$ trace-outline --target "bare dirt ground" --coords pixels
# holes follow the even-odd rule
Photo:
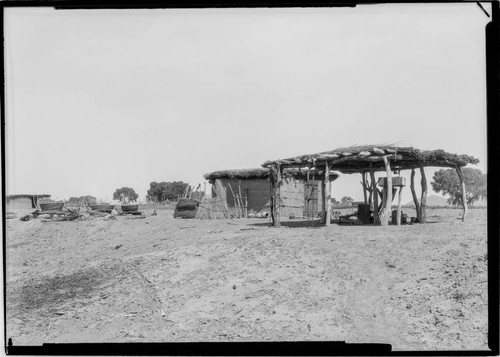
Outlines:
[[[393,350],[424,349],[487,349],[487,298],[486,209],[471,210],[467,222],[457,220],[460,211],[451,209],[431,210],[427,211],[430,223],[389,227],[344,225],[310,227],[291,220],[286,228],[270,228],[267,219],[212,220],[174,219],[172,210],[159,210],[158,215],[140,219],[126,219],[55,222],[8,220],[6,243],[7,285],[7,337],[11,337],[15,345],[33,345],[45,343],[102,342],[251,341],[345,341],[349,343],[391,343]]]

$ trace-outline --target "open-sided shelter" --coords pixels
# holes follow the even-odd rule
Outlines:
[[[455,168],[461,183],[463,199],[463,220],[467,214],[466,195],[466,190],[461,168],[469,164],[477,164],[480,160],[468,155],[459,155],[446,152],[442,150],[421,150],[410,147],[399,147],[391,145],[363,145],[338,148],[333,150],[311,154],[301,155],[285,159],[274,160],[265,162],[262,166],[270,170],[271,192],[271,215],[275,226],[280,226],[280,214],[279,205],[273,204],[280,201],[284,170],[293,168],[298,169],[305,167],[311,169],[324,170],[326,174],[322,183],[324,187],[322,194],[322,220],[326,225],[330,225],[331,193],[329,174],[332,170],[344,173],[362,173],[362,179],[365,203],[369,203],[373,199],[374,210],[373,214],[375,223],[383,225],[388,224],[388,220],[394,195],[393,186],[393,171],[398,174],[402,170],[411,170],[411,181],[410,185],[418,216],[420,222],[425,223],[425,216],[427,189],[427,182],[423,168],[429,166]],[[420,203],[416,195],[414,183],[415,169],[420,169],[422,191]],[[377,171],[385,171],[387,177],[382,181],[383,189],[379,190],[373,174]],[[397,224],[400,224],[401,203],[399,198]],[[398,185],[400,198],[402,186]],[[378,204],[379,195],[382,202]]]
[[[248,212],[257,214],[266,212],[270,212],[270,199],[271,183],[269,179],[270,173],[269,169],[259,168],[254,168],[250,169],[239,169],[215,171],[204,175],[204,178],[208,180],[214,186],[218,179],[226,191],[226,196],[228,207],[235,207],[235,196],[241,196],[245,198],[247,205]],[[316,217],[320,211],[321,203],[321,187],[320,182],[324,181],[324,174],[323,170],[315,170],[309,171],[294,169],[288,169],[282,171],[282,180],[280,202],[281,213],[286,216],[302,217],[310,214]],[[316,192],[316,200],[305,200],[305,193],[308,189]],[[339,175],[331,171],[329,180],[334,181]],[[212,196],[216,195],[212,189]],[[305,184],[309,181],[308,185]]]

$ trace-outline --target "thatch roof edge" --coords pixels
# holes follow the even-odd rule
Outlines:
[[[256,168],[252,169],[245,169],[223,170],[211,172],[204,175],[204,178],[208,180],[223,179],[265,179],[269,178],[269,169],[263,168]],[[300,177],[302,178],[306,176],[307,172],[302,170],[302,171],[297,168],[284,169],[284,176]],[[333,180],[338,178],[338,173],[330,172],[330,178]],[[320,176],[324,173],[320,172],[316,172],[316,176]]]
[[[462,167],[468,164],[477,164],[480,160],[468,155],[460,155],[447,152],[441,149],[433,150],[421,150],[410,147],[400,147],[388,145],[365,145],[361,146],[356,146],[339,148],[329,151],[321,152],[313,154],[301,155],[285,159],[264,162],[261,167],[267,167],[278,163],[284,167],[288,168],[295,167],[300,167],[305,165],[313,167],[320,163],[328,163],[333,165],[332,169],[342,172],[342,169],[356,170],[357,167],[360,170],[367,168],[367,162],[381,160],[381,156],[387,156],[391,162],[402,164],[403,169],[424,166],[455,167]]]
[[[252,179],[259,178],[264,178],[264,179],[269,177],[269,170],[264,168],[252,168],[248,169],[234,169],[214,171],[203,175],[204,179],[211,180],[227,178]]]
[[[49,194],[8,194],[10,195],[6,195],[6,199],[9,200],[21,198],[28,198],[30,199],[36,196],[36,197],[40,198],[51,197],[51,195]]]

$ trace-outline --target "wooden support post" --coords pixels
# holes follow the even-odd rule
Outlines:
[[[324,177],[321,181],[321,222],[322,224],[326,224],[326,190],[325,179]]]
[[[462,208],[463,206],[462,222],[466,221],[465,220],[465,218],[468,212],[467,201],[466,187],[461,167],[456,167],[456,171],[460,181],[462,190]]]
[[[273,227],[275,224],[275,215],[274,210],[275,212],[274,206],[275,186],[274,166],[270,165],[269,168],[270,191],[270,213]]]
[[[367,183],[367,187],[369,188],[368,193],[369,191],[368,204],[371,207],[373,199],[373,189],[371,181],[370,182],[369,186]]]
[[[397,225],[401,225],[401,210],[402,192],[402,186],[399,187],[398,195],[398,199],[397,216]]]
[[[385,210],[387,198],[386,189],[386,187],[384,187],[381,192],[381,198],[380,196],[381,202],[379,208],[379,213],[380,219],[382,219],[382,215]]]
[[[246,188],[244,189],[245,195],[245,217],[248,218],[248,188]]]
[[[396,194],[398,191],[399,190],[395,187],[393,187],[392,192],[392,202],[393,202],[396,196]]]
[[[272,225],[275,227],[280,227],[280,203],[281,201],[280,196],[281,174],[280,165],[276,163],[276,166],[270,166],[271,195],[271,209]]]
[[[415,175],[415,171],[416,170],[412,169],[411,174],[411,178],[410,187],[413,199],[415,205],[416,213],[417,217],[416,217],[418,222],[422,221],[421,220],[421,217],[420,204],[417,197],[415,189],[414,179]]]
[[[326,205],[325,220],[325,224],[326,226],[330,226],[331,222],[331,190],[330,173],[330,169],[328,163],[325,163],[325,170],[324,174],[325,178],[325,195],[324,195],[326,199],[325,207]]]
[[[375,224],[380,224],[379,208],[378,199],[378,195],[376,185],[375,176],[374,171],[370,171],[370,175],[372,188],[373,201],[374,205],[373,213],[374,221]]]
[[[280,174],[278,175],[279,185],[279,189],[278,206],[278,210],[280,217],[281,215],[281,207],[283,206],[282,202],[283,203],[281,195],[281,187],[283,184],[284,173],[284,169],[280,164],[278,172]]]
[[[422,223],[426,223],[426,209],[427,189],[427,184],[426,177],[423,165],[421,168],[420,166],[421,180],[421,189],[422,187],[420,206],[420,222]]]
[[[243,200],[242,201],[241,184],[241,180],[239,180],[238,188],[239,194],[239,205],[241,213],[241,216],[244,217]]]
[[[386,185],[384,189],[385,195],[384,194],[385,208],[383,205],[380,215],[380,225],[384,226],[388,225],[389,217],[391,213],[392,195],[392,176],[390,164],[386,156],[382,156],[387,174]]]
[[[368,202],[367,195],[367,191],[366,176],[366,172],[362,172],[362,183],[363,187],[364,201],[366,205]]]

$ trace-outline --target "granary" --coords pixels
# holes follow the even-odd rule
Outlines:
[[[423,167],[447,167],[456,169],[462,188],[462,197],[466,198],[466,190],[461,168],[469,164],[477,164],[479,160],[471,156],[448,153],[443,150],[421,150],[410,147],[398,147],[391,145],[364,145],[339,148],[329,151],[312,154],[301,155],[285,159],[274,160],[266,162],[261,166],[270,170],[271,192],[271,214],[274,226],[280,226],[280,206],[273,203],[281,201],[284,171],[288,169],[297,169],[304,168],[320,170],[324,170],[326,174],[322,182],[324,189],[321,193],[322,197],[321,214],[322,222],[329,226],[330,222],[331,198],[330,176],[331,170],[343,173],[360,173],[362,177],[362,182],[365,204],[373,206],[373,219],[375,224],[387,225],[394,196],[397,191],[394,187],[399,187],[399,196],[396,223],[401,224],[401,190],[406,183],[399,176],[400,170],[411,170],[411,178],[410,187],[417,212],[418,220],[424,224],[426,220],[426,207],[427,183]],[[420,169],[422,192],[420,202],[416,196],[414,180],[415,169]],[[377,171],[385,172],[386,176],[376,183],[374,174]],[[463,209],[462,220],[464,220],[467,213],[466,199],[462,199]],[[376,186],[381,186],[381,190]]]
[[[217,196],[216,190],[213,189],[218,185],[224,189],[228,207],[235,207],[242,202],[248,212],[255,215],[270,213],[270,197],[271,183],[269,179],[270,170],[262,168],[224,170],[208,173],[203,176],[212,184],[212,196]],[[308,212],[316,217],[322,204],[317,197],[322,197],[320,184],[324,179],[324,173],[322,169],[312,170],[285,169],[282,173],[282,178],[280,202],[281,214],[288,217],[304,217]],[[308,190],[316,192],[316,200],[312,199],[306,200],[305,192]],[[331,171],[329,179],[330,182],[334,181],[339,175]]]
[[[47,199],[52,195],[46,194],[37,194],[39,195],[31,194],[12,194],[10,195],[6,195],[6,203],[9,209],[30,209],[38,207],[38,202],[42,199]]]

